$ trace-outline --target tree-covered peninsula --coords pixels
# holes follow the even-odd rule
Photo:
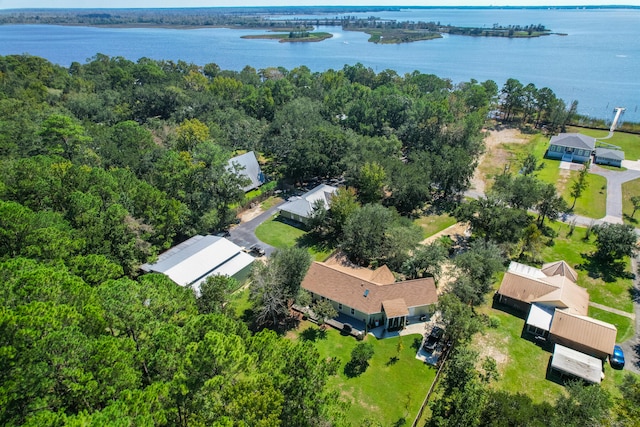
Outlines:
[[[526,38],[545,36],[553,33],[542,24],[522,25],[505,25],[495,24],[490,28],[462,27],[436,22],[421,22],[388,20],[370,16],[366,18],[348,15],[337,17],[329,17],[328,13],[345,14],[357,12],[378,12],[398,9],[391,7],[284,7],[280,8],[197,8],[175,9],[103,9],[97,10],[55,9],[7,11],[0,13],[0,24],[35,24],[128,27],[167,27],[188,28],[211,27],[239,29],[266,30],[273,34],[243,36],[247,38],[276,39],[282,42],[318,42],[332,36],[327,32],[313,32],[314,28],[321,26],[339,26],[344,30],[365,32],[370,35],[369,41],[374,43],[395,44],[440,38],[444,34],[491,37]],[[318,14],[317,18],[308,18],[310,14]],[[304,19],[297,16],[304,15]]]

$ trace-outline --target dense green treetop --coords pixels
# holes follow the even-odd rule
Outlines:
[[[340,398],[326,393],[325,384],[336,371],[336,361],[321,359],[312,344],[287,340],[268,330],[251,331],[226,308],[232,284],[222,280],[206,283],[199,301],[191,289],[177,286],[163,275],[139,275],[138,266],[196,233],[207,234],[229,226],[243,197],[243,180],[227,168],[227,161],[240,150],[260,151],[265,173],[285,186],[318,178],[344,178],[353,189],[342,189],[316,228],[339,241],[353,259],[363,264],[386,263],[416,276],[439,273],[427,263],[441,259],[441,251],[411,253],[422,236],[407,217],[421,212],[427,202],[455,200],[467,187],[483,146],[481,130],[488,112],[496,108],[498,85],[494,82],[453,82],[417,72],[401,76],[389,69],[378,73],[360,64],[315,73],[306,68],[227,71],[212,63],[201,66],[180,61],[130,60],[98,54],[84,64],[74,63],[67,69],[29,55],[0,56],[0,392],[0,425],[219,425],[306,426],[339,425],[335,410]],[[276,326],[287,313],[310,261],[306,252],[292,250],[281,253],[253,273],[254,326]],[[505,242],[519,233],[499,221],[509,206],[503,201],[481,201],[466,212],[484,236]],[[462,302],[445,299],[444,310],[462,320],[449,326],[461,343],[476,327]],[[526,110],[528,115],[543,124],[552,113]],[[526,114],[516,100],[507,115]],[[527,226],[531,219],[517,215],[509,217]]]

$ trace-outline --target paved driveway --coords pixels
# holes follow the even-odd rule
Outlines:
[[[640,285],[638,275],[635,276],[634,283],[634,293],[635,331],[635,335],[627,341],[620,343],[625,355],[625,370],[629,370],[634,372],[640,374],[640,304],[638,303],[640,300]],[[638,267],[638,258],[634,257],[631,261],[632,267],[632,271],[636,272]]]
[[[255,232],[256,228],[265,221],[278,213],[278,207],[285,201],[283,201],[254,218],[249,221],[241,223],[229,230],[230,235],[227,239],[242,247],[248,248],[253,245],[256,244],[260,245],[265,251],[266,255],[269,256],[277,249],[261,241],[256,237]]]

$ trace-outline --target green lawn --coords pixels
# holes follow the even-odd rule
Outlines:
[[[456,223],[456,219],[448,214],[444,213],[445,214],[424,216],[419,218],[414,221],[414,223],[422,227],[423,231],[423,238],[427,238],[447,228]]]
[[[630,160],[636,160],[640,159],[640,135],[626,133],[615,131],[612,138],[602,141],[609,144],[616,145],[625,152],[625,159]],[[570,127],[566,132],[576,132],[596,138],[602,138],[608,135],[608,131],[600,130],[595,130],[583,128]]]
[[[331,328],[327,329],[325,334],[320,334],[317,327],[309,322],[302,322],[298,330],[287,335],[293,339],[313,339],[321,357],[336,357],[341,362],[337,376],[331,379],[328,387],[339,392],[342,399],[349,403],[346,417],[354,427],[364,425],[363,421],[367,419],[376,421],[384,426],[403,425],[410,425],[414,418],[435,376],[436,370],[415,359],[416,351],[413,340],[421,340],[420,334],[401,337],[404,347],[395,362],[399,337],[380,340],[368,335],[365,341],[373,343],[375,352],[366,371],[358,377],[349,378],[344,372],[344,367],[350,359],[351,351],[358,342],[353,337],[340,335],[338,331]],[[406,419],[406,424],[400,421]]]
[[[636,196],[640,196],[640,178],[635,180],[626,182],[622,185],[623,211],[623,218],[624,222],[631,225],[635,227],[639,227],[640,210],[635,213],[634,217],[631,216],[633,212],[633,205],[631,201],[631,197]]]
[[[634,333],[633,320],[626,317],[593,307],[589,307],[588,315],[593,318],[615,325],[617,328],[617,335],[616,342],[623,342],[632,337]]]
[[[548,145],[549,137],[539,134],[530,137],[530,141],[526,144],[510,143],[501,144],[501,148],[506,152],[507,163],[514,173],[518,171],[513,168],[518,168],[528,154],[534,154],[545,167],[535,174],[541,181],[554,184],[570,206],[574,201],[570,195],[572,182],[577,178],[578,171],[559,170],[560,161],[543,158]],[[577,201],[573,211],[577,214],[597,219],[606,216],[606,179],[598,175],[588,174],[589,185],[585,192]],[[501,164],[497,159],[489,158],[480,166],[480,170],[486,174],[487,178],[491,178],[503,171],[505,167],[504,159]]]
[[[255,233],[259,240],[272,246],[281,249],[298,245],[298,246],[307,248],[315,261],[324,261],[331,253],[333,249],[318,245],[313,242],[308,242],[305,238],[307,232],[280,221],[275,216],[258,226]]]
[[[591,277],[590,272],[583,268],[587,263],[587,256],[595,250],[594,242],[595,238],[592,233],[589,241],[585,241],[586,228],[576,227],[572,236],[567,236],[570,228],[569,224],[559,223],[551,225],[558,234],[552,246],[546,246],[542,252],[542,257],[545,262],[564,260],[578,272],[578,284],[588,290],[591,301],[631,313],[633,309],[633,305],[629,291],[632,287],[632,279],[619,277],[607,282],[598,277]],[[627,259],[627,272],[630,268],[630,263]]]
[[[498,381],[493,384],[495,388],[516,394],[524,391],[536,404],[543,401],[554,402],[563,392],[563,387],[555,382],[546,380],[547,368],[551,354],[531,341],[521,337],[524,326],[524,320],[512,314],[486,306],[481,312],[500,320],[500,325],[494,329],[488,329],[474,337],[472,345],[482,356],[491,356],[496,360],[500,377]]]
[[[577,199],[574,209],[574,213],[590,218],[599,219],[606,215],[606,201],[607,183],[606,178],[599,175],[592,174],[588,174],[587,179],[588,185],[581,197]],[[562,195],[569,205],[573,204],[573,198],[570,196],[572,183],[577,179],[579,171],[571,171],[562,192]]]

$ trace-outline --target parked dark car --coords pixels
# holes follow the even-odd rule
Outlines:
[[[252,245],[249,249],[249,253],[250,253],[257,256],[263,256],[265,255],[265,251],[264,250],[261,246],[257,245]]]
[[[444,330],[442,328],[435,326],[425,341],[423,345],[424,350],[429,352],[433,352],[444,334]]]
[[[624,353],[622,349],[619,345],[615,345],[614,348],[613,353],[610,358],[610,362],[611,366],[615,369],[621,369],[624,367],[625,363]]]

